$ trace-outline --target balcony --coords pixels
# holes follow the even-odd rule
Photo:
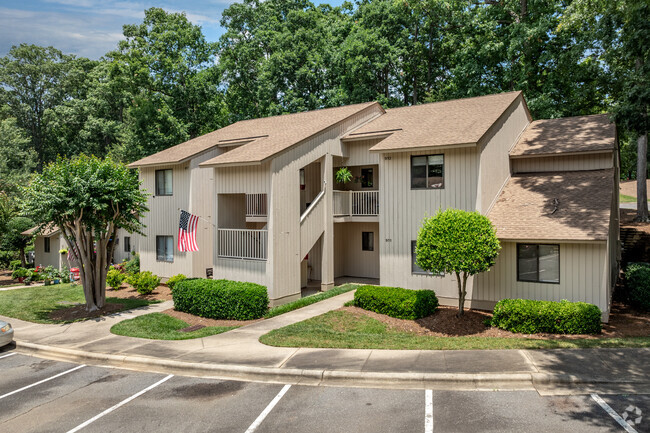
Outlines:
[[[268,234],[267,230],[238,229],[219,228],[218,231],[218,258],[224,258],[254,260],[267,260],[268,242]]]
[[[335,190],[333,197],[333,209],[334,217],[354,217],[379,216],[379,191],[375,190],[371,191],[339,191]]]
[[[247,222],[263,222],[267,220],[268,211],[267,198],[267,194],[261,193],[254,194],[246,194],[246,218]]]

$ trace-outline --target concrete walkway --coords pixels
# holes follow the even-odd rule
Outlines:
[[[650,349],[525,350],[449,351],[281,348],[266,346],[258,341],[259,337],[272,330],[313,317],[338,308],[353,298],[353,292],[349,292],[300,309],[218,335],[198,339],[178,341],[158,341],[112,335],[109,330],[116,322],[153,312],[160,312],[173,306],[171,301],[92,320],[63,325],[44,325],[1,317],[14,325],[17,350],[49,358],[93,364],[108,365],[132,369],[190,375],[274,382],[331,385],[442,389],[537,389],[540,393],[611,392],[650,392]]]

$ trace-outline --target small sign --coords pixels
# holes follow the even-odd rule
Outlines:
[[[206,268],[206,278],[211,279],[213,278],[213,268]]]

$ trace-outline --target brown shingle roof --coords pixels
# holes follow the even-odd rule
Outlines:
[[[36,226],[25,231],[20,233],[21,235],[30,236],[36,234],[40,236],[49,237],[59,233],[60,229],[56,226],[52,225],[47,225],[39,234],[39,227],[41,226]]]
[[[614,191],[614,169],[602,170],[518,175],[510,179],[488,215],[497,229],[497,235],[500,239],[561,240],[588,241],[593,240],[606,240],[608,236],[612,195]]]
[[[426,148],[432,147],[476,143],[484,136],[489,129],[499,118],[522,94],[518,91],[492,95],[425,104],[386,110],[385,114],[349,134],[344,138],[349,139],[368,137],[389,132],[389,136],[370,149],[374,151],[398,151],[403,149]]]
[[[516,145],[510,152],[510,156],[546,155],[601,151],[611,151],[615,149],[616,137],[615,124],[611,123],[606,114],[571,117],[567,118],[538,120],[531,123],[522,134]]]
[[[204,135],[167,149],[130,164],[129,168],[180,163],[216,146],[224,146],[235,144],[244,144],[224,154],[205,163],[207,165],[225,163],[249,163],[262,161],[275,154],[332,125],[337,123],[370,106],[379,103],[373,102],[366,103],[256,119],[241,121]]]

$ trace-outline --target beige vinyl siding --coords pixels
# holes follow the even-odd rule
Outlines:
[[[129,233],[123,229],[118,229],[116,236],[119,241],[115,248],[113,256],[113,263],[120,263],[125,260],[129,260],[132,256],[132,252],[139,252],[139,238],[140,236],[136,233]],[[131,252],[124,252],[124,237],[130,237]]]
[[[300,254],[301,260],[306,256],[320,237],[324,230],[324,222],[326,217],[325,210],[326,209],[324,195],[311,209],[300,224]]]
[[[614,163],[612,152],[602,153],[563,156],[563,155],[539,157],[531,157],[515,158],[511,159],[512,169],[513,173],[554,172],[592,170],[612,168]]]
[[[299,209],[300,205],[299,169],[319,159],[323,178],[328,179],[325,211],[326,219],[323,223],[325,230],[322,240],[322,246],[326,260],[332,260],[333,252],[333,220],[331,215],[332,187],[332,156],[343,156],[342,145],[340,137],[355,127],[380,114],[380,108],[374,105],[366,109],[291,148],[273,159],[271,166],[271,193],[269,203],[270,212],[269,219],[269,244],[270,248],[268,266],[272,267],[272,282],[269,286],[270,299],[279,299],[300,294],[300,264],[304,256],[300,255],[301,246]],[[321,269],[322,274],[326,279],[329,272],[333,280],[333,263],[331,263],[331,272]]]
[[[370,148],[372,147],[380,141],[380,139],[371,139],[367,140],[350,141],[343,144],[344,157],[342,165],[357,166],[375,165],[379,163],[381,155],[375,152],[370,152]],[[335,165],[339,165],[337,161],[335,161]]]
[[[530,121],[529,115],[521,95],[491,128],[478,144],[481,151],[479,162],[479,184],[477,209],[483,213],[487,212],[510,176],[509,152]]]
[[[605,242],[583,243],[559,243],[560,249],[560,284],[525,282],[517,281],[517,255],[516,242],[502,242],[502,249],[494,266],[487,272],[479,274],[475,278],[474,290],[471,297],[472,303],[479,308],[491,308],[498,300],[506,298],[516,298],[558,301],[565,299],[572,301],[580,301],[596,304],[604,313],[609,311],[609,298],[606,287],[607,283],[607,246]]]
[[[215,253],[214,274],[214,279],[226,279],[238,281],[251,282],[262,285],[268,286],[267,261],[245,260],[238,259],[218,258]]]
[[[34,262],[35,266],[40,266],[44,267],[51,266],[58,269],[61,266],[62,262],[59,251],[62,247],[60,246],[66,242],[57,234],[50,237],[50,253],[44,253],[44,236],[38,236],[35,238],[34,249],[34,253],[35,257]]]
[[[226,193],[246,193],[250,194],[259,193],[270,193],[270,164],[266,163],[261,165],[228,167],[218,167],[214,168],[214,190],[215,194]]]
[[[200,217],[198,221],[196,240],[199,251],[197,252],[185,253],[191,256],[192,267],[191,275],[197,277],[206,277],[206,268],[213,268],[213,257],[214,221],[212,217],[213,213],[215,193],[214,172],[213,168],[200,168],[199,164],[222,153],[222,149],[215,149],[201,155],[191,160],[190,167],[190,193],[189,212]]]
[[[472,211],[477,208],[477,194],[478,178],[477,163],[478,155],[474,146],[435,152],[395,153],[383,155],[380,164],[380,194],[381,212],[379,218],[379,237],[375,242],[380,251],[380,281],[382,285],[395,286],[416,289],[433,289],[440,297],[457,298],[457,290],[455,278],[451,276],[439,277],[411,274],[411,241],[416,239],[422,220],[428,216],[432,216],[440,209],[454,208]],[[438,154],[443,152],[445,168],[444,189],[411,190],[411,155]]]
[[[379,246],[380,236],[378,223],[355,223],[336,223],[334,226],[335,248],[335,277],[347,276],[351,277],[370,278],[378,279],[380,275],[379,268],[379,259],[380,251]],[[362,232],[370,232],[374,233],[374,251],[364,251],[362,248]]]

